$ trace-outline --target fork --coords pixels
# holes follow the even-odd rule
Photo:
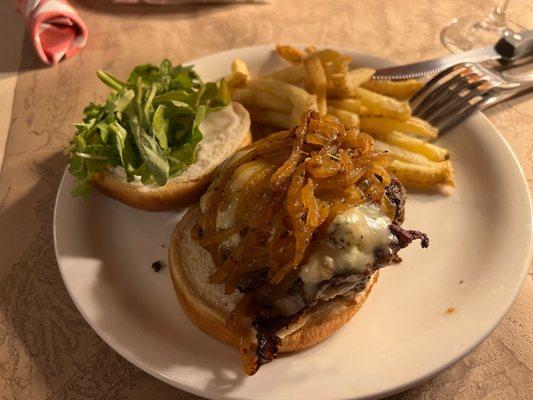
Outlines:
[[[461,63],[447,69],[438,74],[426,83],[410,100],[413,115],[424,119],[439,129],[441,133],[452,128],[467,118],[476,111],[485,109],[495,104],[527,91],[533,88],[533,74],[521,77],[514,77],[505,73],[486,68],[478,64],[466,63]]]

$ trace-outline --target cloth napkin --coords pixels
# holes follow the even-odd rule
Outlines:
[[[204,4],[243,3],[269,3],[273,0],[111,0],[115,3],[122,4],[144,4],[167,5],[183,4],[185,5]]]
[[[86,26],[78,14],[66,0],[19,0],[19,11],[24,15],[30,39],[38,55],[44,63],[53,65],[65,58],[69,58],[78,53],[85,45],[87,41],[88,33]]]

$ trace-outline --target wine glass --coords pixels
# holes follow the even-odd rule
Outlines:
[[[456,18],[450,21],[442,30],[440,34],[441,41],[445,47],[453,53],[457,53],[479,47],[483,47],[495,44],[505,32],[519,32],[525,30],[525,28],[511,21],[506,18],[506,11],[509,0],[498,0],[497,4],[490,14],[484,18],[478,15],[468,15]]]

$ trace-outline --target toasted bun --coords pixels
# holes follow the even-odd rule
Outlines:
[[[197,200],[206,189],[217,166],[238,149],[251,143],[252,139],[250,128],[250,118],[248,113],[240,103],[233,102],[231,106],[237,115],[239,120],[238,124],[232,125],[228,119],[221,118],[221,124],[220,129],[203,132],[203,138],[199,145],[196,163],[187,168],[183,173],[168,181],[164,186],[148,185],[127,182],[124,178],[110,171],[95,173],[92,178],[92,184],[102,193],[131,206],[148,211],[167,211],[188,205]],[[210,118],[220,118],[216,111],[206,116],[206,120]]]
[[[174,229],[169,248],[169,259],[170,271],[177,296],[184,312],[198,327],[211,336],[238,348],[240,339],[237,333],[228,327],[226,323],[230,314],[241,295],[237,292],[231,295],[225,295],[222,283],[216,285],[208,283],[208,278],[215,268],[209,253],[202,248],[191,236],[191,231],[199,212],[199,208],[195,206],[190,208]],[[365,301],[378,277],[377,271],[372,276],[364,290],[352,298],[338,298],[318,306],[309,313],[308,318],[301,327],[283,337],[280,348],[280,352],[290,352],[306,348],[317,344],[331,335],[351,319]]]

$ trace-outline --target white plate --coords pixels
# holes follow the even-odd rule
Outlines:
[[[331,338],[308,350],[284,357],[262,367],[256,376],[246,377],[241,371],[237,351],[211,338],[199,330],[185,317],[175,297],[167,268],[155,274],[151,267],[152,261],[166,260],[169,235],[182,213],[146,213],[123,205],[94,192],[87,203],[69,196],[74,180],[67,174],[63,177],[56,203],[54,225],[56,253],[62,276],[73,300],[87,321],[106,342],[132,363],[169,384],[203,396],[221,399],[340,399],[377,397],[403,390],[446,368],[474,349],[500,322],[518,294],[527,270],[532,236],[530,200],[523,173],[509,146],[486,118],[478,114],[439,140],[450,149],[456,172],[457,188],[450,197],[434,194],[409,194],[405,227],[426,231],[432,243],[427,251],[414,244],[402,252],[403,263],[383,269],[369,299],[354,319]],[[193,62],[204,79],[215,79],[226,74],[232,61],[236,56],[248,62],[255,72],[277,67],[279,62],[270,45],[230,51],[206,57]],[[380,67],[389,64],[377,58],[349,51],[358,64]]]

